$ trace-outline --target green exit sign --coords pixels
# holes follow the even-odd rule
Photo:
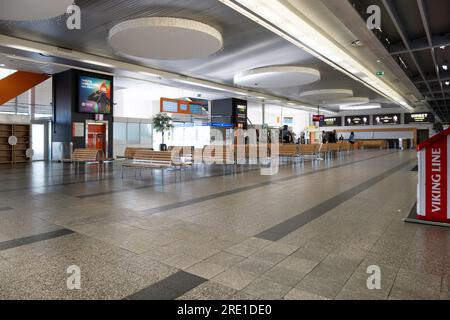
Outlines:
[[[385,72],[383,71],[380,71],[376,72],[376,75],[379,77],[383,77],[385,74]]]

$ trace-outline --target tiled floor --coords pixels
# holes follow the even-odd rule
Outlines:
[[[166,171],[163,182],[159,173],[136,178],[131,171],[122,180],[119,163],[100,170],[96,165],[78,169],[69,165],[36,163],[26,167],[0,167],[0,299],[448,299],[450,295],[450,229],[403,223],[415,200],[417,173],[410,170],[416,165],[414,152],[369,151],[352,154],[326,161],[285,164],[276,176],[261,176],[256,168],[198,169],[180,173]],[[381,270],[381,290],[367,289],[367,266],[378,265]],[[69,290],[67,267],[75,265],[81,270],[81,290]]]

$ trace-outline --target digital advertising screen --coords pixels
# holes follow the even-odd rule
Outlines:
[[[83,113],[104,114],[111,114],[111,80],[104,79],[85,76],[80,76],[79,83],[79,112]]]

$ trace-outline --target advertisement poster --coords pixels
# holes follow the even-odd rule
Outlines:
[[[79,93],[79,112],[86,113],[107,114],[111,114],[111,81],[103,79],[89,77],[85,76],[80,76]]]
[[[345,125],[348,126],[362,126],[369,125],[369,116],[367,115],[362,115],[360,116],[351,116],[345,117]]]
[[[400,124],[401,120],[401,115],[399,114],[387,114],[383,115],[374,115],[373,118],[373,124],[376,125],[396,125]]]
[[[321,127],[326,127],[341,126],[342,124],[342,118],[340,117],[325,117],[323,121],[320,124]]]
[[[433,114],[431,113],[413,113],[409,114],[405,114],[405,124],[424,123],[435,123],[435,118]]]

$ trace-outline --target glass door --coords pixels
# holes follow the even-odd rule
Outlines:
[[[47,141],[46,136],[47,138],[46,131],[46,124],[32,124],[32,142],[33,156],[32,160],[35,161],[45,161],[46,159],[46,151],[48,147]]]

